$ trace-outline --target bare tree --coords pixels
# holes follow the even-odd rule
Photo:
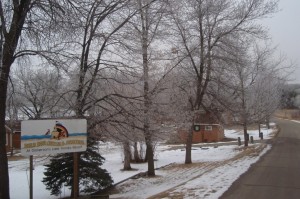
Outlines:
[[[238,85],[234,88],[238,88],[234,91],[234,102],[236,102],[237,103],[235,107],[235,112],[238,113],[241,123],[243,127],[244,133],[245,146],[248,146],[249,137],[248,136],[247,130],[248,124],[252,123],[251,118],[252,115],[253,117],[253,110],[251,106],[250,100],[252,99],[251,97],[251,93],[250,91],[256,79],[256,78],[261,71],[261,67],[256,60],[248,59],[250,56],[251,58],[250,54],[244,53],[243,52],[240,56],[240,60],[234,65],[235,72],[232,73],[236,75],[235,81],[234,82]]]
[[[1,188],[0,192],[1,198],[9,198],[8,187],[8,178],[7,161],[5,149],[5,131],[4,127],[5,117],[5,107],[7,84],[11,67],[16,59],[27,57],[30,55],[37,55],[41,57],[42,62],[46,62],[63,70],[69,74],[72,70],[72,66],[79,66],[79,70],[74,70],[78,76],[77,80],[78,86],[75,90],[75,106],[71,106],[76,113],[77,117],[81,117],[94,105],[100,101],[104,101],[108,98],[107,95],[91,100],[94,96],[92,94],[96,87],[93,87],[100,70],[103,65],[114,67],[116,66],[109,61],[109,52],[108,47],[111,43],[112,35],[116,33],[127,21],[132,13],[120,12],[129,1],[92,1],[27,1],[8,1],[0,4],[1,24],[1,36],[3,36],[3,46],[2,51],[3,56],[1,68],[1,80],[0,84],[1,96],[0,125],[1,129],[0,154],[1,159],[0,166]],[[106,59],[103,59],[103,54],[106,54]],[[40,106],[36,109],[40,113]],[[83,41],[78,43],[78,40]]]
[[[9,182],[5,142],[5,124],[6,102],[8,83],[11,68],[15,60],[23,56],[26,49],[31,47],[35,48],[37,46],[31,46],[28,42],[29,34],[34,32],[31,28],[43,22],[43,31],[46,32],[46,30],[49,26],[49,22],[60,19],[64,12],[62,6],[60,6],[66,2],[58,1],[42,1],[20,0],[13,1],[9,0],[0,2],[0,18],[1,24],[0,28],[1,44],[0,86],[0,161],[0,198],[9,199]],[[51,23],[52,28],[58,25],[58,23]],[[45,20],[37,20],[42,17]],[[47,29],[52,31],[53,29]]]
[[[9,184],[8,167],[6,151],[5,145],[6,139],[5,124],[6,102],[7,91],[9,75],[10,69],[14,59],[15,50],[17,46],[25,20],[27,14],[29,10],[30,5],[30,1],[24,1],[21,5],[18,1],[14,6],[14,11],[15,9],[13,20],[8,22],[7,16],[5,16],[3,6],[4,6],[2,0],[0,5],[1,23],[1,43],[1,57],[0,80],[0,91],[1,95],[0,100],[0,146],[0,176],[1,180],[0,185],[0,197],[5,199],[9,199]],[[6,28],[11,22],[10,28]]]
[[[165,17],[166,5],[164,1],[148,0],[137,0],[133,6],[139,12],[129,22],[126,27],[122,32],[124,36],[122,48],[125,52],[123,53],[127,63],[135,67],[139,80],[137,78],[137,88],[139,91],[139,95],[143,97],[141,102],[136,101],[142,111],[136,118],[143,118],[140,128],[143,132],[145,138],[146,148],[146,159],[148,162],[148,176],[155,176],[154,161],[154,137],[153,133],[155,130],[155,122],[153,118],[154,113],[153,108],[158,105],[154,101],[155,97],[158,92],[158,88],[160,83],[159,79],[161,79],[165,73],[160,67],[162,66],[163,53],[162,38],[166,33],[165,28]],[[164,72],[162,74],[156,73],[156,71]]]
[[[33,70],[26,66],[26,70],[23,68],[17,71],[14,79],[15,97],[16,98],[15,102],[20,111],[30,119],[38,119],[44,117],[50,118],[54,112],[59,110],[58,109],[60,101],[60,91],[62,88],[62,83],[61,77],[57,72],[52,70],[47,71],[47,69],[39,70]]]
[[[71,64],[68,70],[69,77],[72,83],[69,88],[71,93],[69,103],[70,107],[74,112],[77,118],[89,117],[89,123],[88,130],[92,129],[100,123],[109,122],[117,117],[123,110],[119,102],[124,96],[120,95],[118,91],[118,84],[126,83],[124,76],[127,75],[127,66],[121,63],[118,55],[114,53],[114,49],[118,43],[118,32],[136,12],[128,9],[129,0],[115,0],[113,1],[76,1],[76,9],[74,13],[78,20],[74,22],[73,26],[76,27],[76,33],[69,45],[73,46],[74,51],[63,57],[67,60],[66,62]],[[71,197],[75,194],[72,187]],[[121,76],[124,80],[123,82]]]
[[[267,128],[270,128],[269,122],[271,117],[278,108],[280,108],[280,102],[282,94],[283,88],[282,90],[285,80],[280,77],[275,71],[271,70],[266,73],[260,74],[257,80],[253,86],[254,87],[254,91],[252,96],[255,100],[254,109],[255,110],[254,114],[254,118],[255,120],[258,124],[259,129],[259,133],[261,132],[260,129],[260,124],[266,124]]]
[[[279,59],[274,56],[275,50],[268,48],[269,44],[265,46],[261,46],[255,45],[255,42],[249,43],[234,54],[235,58],[226,69],[220,77],[222,91],[215,92],[214,96],[219,102],[221,101],[223,107],[232,113],[236,119],[235,123],[242,125],[244,133],[245,146],[248,146],[249,137],[248,136],[247,129],[249,124],[260,123],[266,120],[277,108],[279,106],[281,87],[284,77],[278,74],[278,70],[282,72],[284,68],[290,68],[284,61],[284,59],[279,58]],[[210,91],[210,94],[214,93]]]
[[[198,112],[202,107],[208,85],[215,70],[219,67],[220,61],[226,57],[221,56],[236,51],[243,42],[234,42],[245,40],[250,38],[263,36],[263,29],[254,22],[261,18],[267,16],[275,11],[276,7],[276,1],[255,0],[234,2],[221,0],[215,1],[201,0],[199,1],[190,1],[170,2],[170,7],[172,7],[172,18],[175,27],[174,34],[178,37],[174,47],[179,53],[187,56],[187,63],[185,67],[186,71],[194,78],[191,83],[194,89],[188,99],[191,117],[189,132],[186,144],[186,158],[185,163],[192,163],[191,151],[193,132],[193,127],[194,121],[197,116]]]
[[[257,61],[261,66],[262,69],[259,74],[258,74],[251,90],[252,106],[254,113],[253,119],[258,123],[259,127],[261,123],[265,123],[268,129],[269,125],[270,118],[275,111],[280,107],[281,97],[283,94],[283,87],[288,78],[289,71],[293,68],[293,64],[287,63],[287,59],[283,56],[277,54],[276,48],[270,49],[268,44],[262,49],[257,51],[261,55],[257,57]]]

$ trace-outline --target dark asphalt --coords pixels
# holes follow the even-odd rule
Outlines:
[[[228,191],[223,194],[220,198],[223,199],[300,199],[300,123],[297,123],[285,120],[275,120],[281,129],[278,135],[273,141],[271,150],[266,154],[243,175],[236,181],[233,184]]]

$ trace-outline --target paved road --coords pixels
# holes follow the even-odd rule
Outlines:
[[[254,165],[232,185],[228,191],[224,193],[221,199],[300,199],[300,123],[283,120],[277,120],[281,130],[280,131],[277,138],[273,139],[273,147],[266,155],[261,158],[261,160]]]

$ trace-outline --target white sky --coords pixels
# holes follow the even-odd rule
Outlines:
[[[279,3],[279,7],[280,11],[274,15],[271,19],[267,19],[265,23],[269,26],[269,30],[272,37],[274,45],[277,45],[279,50],[286,55],[289,60],[295,62],[295,70],[291,77],[292,79],[291,83],[300,83],[300,52],[299,54],[300,48],[300,1],[298,0],[281,0]]]

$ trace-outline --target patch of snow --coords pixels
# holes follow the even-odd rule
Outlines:
[[[192,162],[202,164],[201,168],[193,167],[189,167],[176,171],[165,169],[156,170],[157,177],[151,178],[142,178],[126,182],[131,182],[130,186],[124,189],[124,193],[116,195],[117,196],[128,198],[143,198],[154,195],[171,188],[178,187],[173,191],[195,190],[192,192],[201,198],[203,197],[212,198],[216,198],[228,188],[238,177],[248,169],[251,164],[258,160],[258,156],[254,158],[250,157],[241,159],[238,161],[232,162],[227,165],[214,167],[221,162],[235,157],[243,147],[235,145],[221,146],[217,147],[209,146],[204,148],[194,145],[192,152]],[[99,144],[99,151],[106,160],[102,167],[108,170],[114,180],[115,183],[119,182],[138,173],[147,171],[147,163],[131,164],[131,167],[135,170],[129,171],[122,171],[123,163],[122,147],[112,142],[100,143]],[[29,198],[29,159],[23,159],[16,161],[9,161],[10,189],[11,199]],[[177,149],[172,150],[173,145],[166,145],[159,142],[156,147],[155,156],[155,168],[159,168],[166,165],[173,164],[183,164],[185,160],[185,154],[184,145],[177,145]],[[33,198],[54,199],[58,196],[51,196],[50,193],[42,182],[44,175],[45,168],[43,165],[50,159],[47,157],[42,157],[34,156],[33,187]],[[225,130],[226,137],[236,138],[240,136],[240,133],[233,130]],[[70,196],[70,189],[63,187],[62,194],[58,197],[65,197]],[[264,137],[271,137],[272,130],[263,129]],[[257,131],[249,131],[250,135],[258,134]],[[184,198],[194,198],[186,194]],[[178,174],[172,176],[173,172]],[[198,191],[196,187],[201,187]],[[126,189],[129,191],[126,194]]]
[[[186,166],[182,165],[182,168],[178,169],[175,168],[158,170],[157,173],[157,177],[151,178],[141,178],[127,181],[124,185],[120,185],[116,188],[121,189],[121,193],[111,195],[110,198],[123,198],[138,199],[147,198],[165,191],[169,189],[169,196],[173,197],[180,193],[183,198],[210,198],[215,199],[222,195],[239,176],[248,170],[250,166],[258,160],[262,154],[269,150],[271,147],[269,144],[259,156],[246,156],[242,158],[223,165],[222,160],[227,160],[233,157],[243,147],[233,146],[219,147],[220,151],[224,150],[224,158],[220,156],[219,150],[215,151],[216,150],[210,147],[209,151],[216,152],[216,158],[212,161],[203,161],[203,159],[199,158],[194,159],[194,164]],[[229,151],[230,155],[226,157],[226,155]],[[194,153],[192,157],[196,157]],[[259,147],[259,144],[255,145]]]
[[[225,129],[224,133],[226,138],[237,139],[238,139],[239,136],[243,142],[244,139],[244,134],[243,130],[231,130]],[[270,123],[270,129],[265,128],[267,127],[262,127],[261,130],[261,131],[263,134],[263,138],[265,139],[269,139],[273,138],[274,134],[273,134],[276,129],[275,127],[275,123]],[[259,135],[258,130],[249,130],[247,131],[249,135],[249,136],[253,136],[253,139],[256,140],[260,140],[260,139]],[[265,125],[261,125],[263,126]]]
[[[268,151],[272,146],[268,145],[259,156],[251,157],[247,156],[243,158],[225,165],[217,168],[205,174],[199,178],[197,178],[188,182],[182,186],[176,188],[174,192],[178,192],[185,193],[184,198],[188,199],[197,198],[201,198],[212,199],[219,198],[232,184],[236,180],[244,173],[249,169],[252,164],[258,161],[260,157]]]
[[[290,120],[290,121],[298,123],[300,123],[300,121],[298,120]]]
[[[20,198],[24,199],[29,198],[29,157],[28,159],[24,159],[16,161],[10,161],[9,164],[10,187],[10,198],[13,199],[20,199]],[[43,164],[44,162],[44,158],[35,158],[34,162],[33,179],[33,198],[54,199],[58,197],[56,196],[52,196],[50,195],[50,191],[46,190],[46,186],[42,183],[44,168]],[[71,192],[68,188],[63,188],[62,192],[64,196],[69,196]]]

